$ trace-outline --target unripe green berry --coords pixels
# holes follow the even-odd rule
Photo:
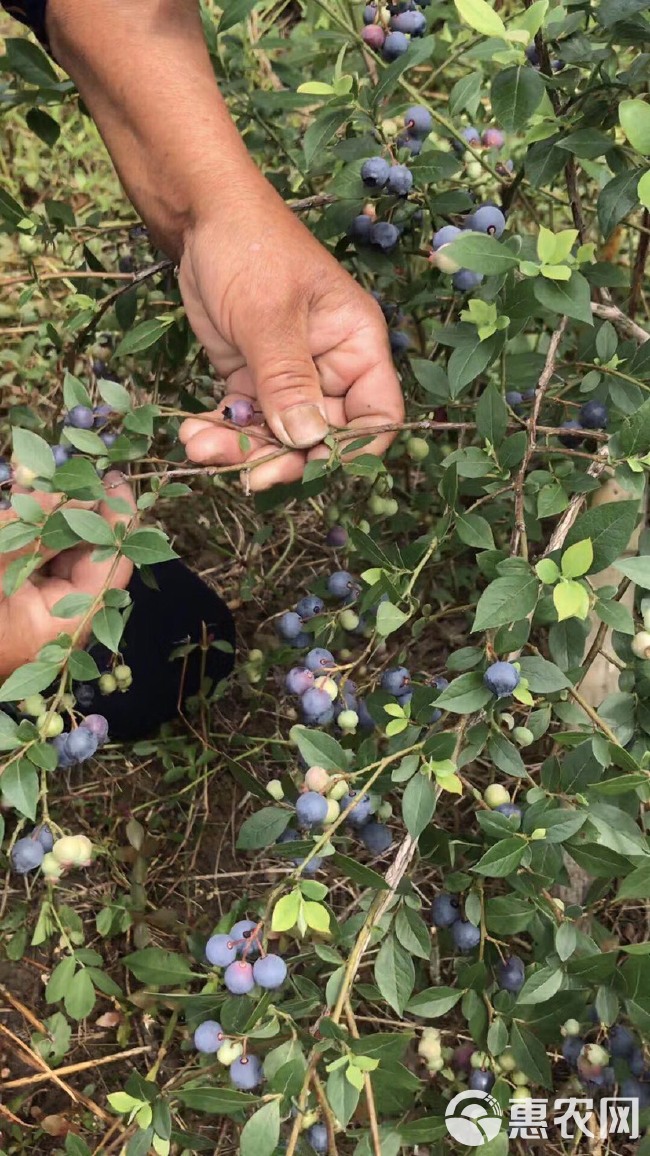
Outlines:
[[[353,609],[344,609],[339,615],[339,622],[342,628],[347,631],[355,630],[359,624],[359,616]]]
[[[113,673],[118,683],[127,681],[132,679],[132,671],[129,665],[123,664],[119,664],[114,667]]]
[[[243,1053],[243,1047],[242,1043],[226,1040],[221,1045],[216,1054],[217,1061],[227,1068],[236,1060],[240,1058]]]
[[[418,437],[412,437],[408,439],[406,447],[408,455],[413,461],[422,461],[429,455],[429,444],[424,438]]]
[[[511,1082],[517,1087],[523,1087],[527,1086],[528,1080],[528,1076],[520,1070],[516,1070],[512,1072],[511,1078]]]
[[[445,1062],[441,1056],[437,1058],[432,1060],[427,1063],[427,1070],[432,1073],[437,1073],[441,1071],[445,1066]]]
[[[37,718],[47,711],[47,705],[44,697],[40,694],[35,694],[27,697],[23,702],[19,704],[19,710],[28,716]]]
[[[545,839],[547,834],[546,828],[537,828],[531,833],[530,837],[531,841],[541,841]]]
[[[650,632],[643,631],[636,634],[631,644],[631,649],[636,657],[646,660],[650,659]]]
[[[561,1034],[564,1036],[569,1036],[571,1037],[580,1035],[580,1023],[574,1018],[569,1018],[564,1024],[561,1029]]]
[[[531,745],[535,740],[533,732],[526,727],[516,726],[512,732],[512,736],[518,746],[525,748]]]
[[[362,532],[366,534],[370,533],[370,525],[367,520],[362,518],[358,524],[358,529]]]
[[[318,1111],[313,1109],[303,1113],[301,1119],[301,1131],[306,1131],[319,1121],[320,1117]]]
[[[503,1053],[499,1056],[498,1061],[502,1071],[505,1072],[515,1071],[517,1066],[511,1048],[506,1048]]]
[[[118,684],[113,674],[107,673],[101,675],[98,682],[100,692],[107,695],[114,693],[117,689]]]
[[[376,516],[381,516],[384,512],[384,499],[379,495],[374,493],[370,495],[368,502],[368,507],[371,513]]]
[[[532,1093],[529,1087],[525,1085],[522,1085],[515,1088],[512,1094],[511,1099],[515,1101],[524,1101],[532,1098]]]
[[[609,1062],[609,1054],[605,1048],[596,1043],[590,1043],[585,1045],[582,1051],[582,1056],[586,1062],[594,1067],[605,1067]]]
[[[349,788],[346,780],[342,779],[334,783],[327,793],[328,798],[339,802],[348,792]]]
[[[386,498],[384,501],[384,514],[389,517],[396,515],[399,509],[399,504],[397,500],[393,498]]]
[[[253,649],[249,651],[248,658],[250,662],[254,663],[258,663],[264,661],[264,655],[262,651],[258,649]]]
[[[477,1051],[473,1053],[470,1059],[470,1064],[473,1069],[482,1069],[490,1068],[491,1064],[490,1056],[484,1052]]]
[[[498,806],[510,802],[510,794],[503,785],[494,783],[488,786],[483,793],[483,798],[486,804],[490,809],[494,809]]]
[[[266,788],[268,794],[276,801],[281,801],[284,797],[284,792],[281,781],[277,779],[273,779],[267,783]]]
[[[345,710],[340,713],[337,720],[339,727],[344,731],[354,732],[359,724],[359,717],[356,711],[352,710]]]
[[[340,808],[339,803],[335,800],[327,797],[327,806],[328,808],[325,817],[323,821],[326,826],[334,823],[340,814]]]
[[[389,801],[385,800],[379,806],[376,813],[379,820],[388,820],[393,814],[393,807]]]
[[[64,720],[62,716],[54,711],[47,711],[36,719],[36,725],[42,738],[47,739],[51,739],[56,737],[62,733],[64,728]]]
[[[483,173],[482,165],[473,159],[467,163],[465,170],[468,179],[472,181],[479,180]]]
[[[41,863],[41,868],[44,878],[49,882],[56,882],[64,875],[65,868],[62,864],[58,862],[56,858],[51,851],[45,854]]]

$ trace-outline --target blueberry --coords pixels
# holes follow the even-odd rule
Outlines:
[[[134,272],[135,268],[134,258],[130,255],[127,254],[120,257],[118,261],[118,269],[120,273],[125,273],[129,274]]]
[[[525,980],[525,967],[523,962],[518,956],[512,956],[499,966],[498,971],[498,982],[501,989],[516,994],[520,991],[524,984]]]
[[[382,189],[387,182],[390,170],[390,164],[382,157],[373,157],[365,160],[361,168],[361,178],[363,183],[367,188],[374,189]]]
[[[290,640],[290,645],[295,649],[303,649],[309,647],[313,640],[313,636],[305,631],[301,631],[297,636]]]
[[[389,693],[397,695],[406,693],[409,686],[411,677],[408,669],[404,667],[398,667],[384,672],[381,679],[381,689]]]
[[[296,612],[303,621],[308,620],[324,612],[325,606],[322,600],[316,596],[309,595],[302,598],[298,603],[296,607]]]
[[[111,406],[107,404],[102,404],[94,407],[94,424],[96,428],[103,428],[112,415],[113,411]]]
[[[483,677],[484,684],[497,698],[506,697],[514,691],[520,682],[520,675],[516,668],[510,662],[498,661],[488,667]]]
[[[34,830],[33,835],[38,841],[46,853],[52,850],[54,842],[54,838],[50,828],[46,825],[42,825]]]
[[[535,44],[528,45],[525,51],[525,54],[529,62],[535,67],[539,67],[541,62],[540,60],[539,53]]]
[[[18,874],[25,874],[39,867],[45,855],[45,850],[40,840],[28,836],[20,839],[13,846],[10,857],[12,867]]]
[[[410,345],[410,340],[407,334],[399,330],[389,330],[389,342],[391,350],[394,356],[399,356],[406,353]]]
[[[98,739],[91,731],[80,726],[75,730],[70,732],[67,736],[65,744],[65,754],[75,762],[81,762],[93,756],[99,745]]]
[[[217,1021],[206,1020],[195,1029],[193,1040],[196,1050],[204,1054],[216,1054],[225,1039],[225,1035],[221,1026]]]
[[[276,954],[269,954],[257,960],[253,967],[253,973],[255,981],[259,986],[267,990],[274,990],[281,987],[287,975],[287,966],[283,959]]]
[[[97,378],[102,378],[106,376],[108,372],[104,361],[98,359],[92,360],[92,373]]]
[[[376,724],[370,713],[364,700],[358,700],[357,712],[359,717],[359,725],[363,728],[369,730],[375,730]]]
[[[369,820],[371,812],[371,803],[368,796],[364,795],[347,817],[347,821],[351,826],[358,827],[362,827]],[[341,809],[346,810],[354,801],[358,796],[358,792],[352,791],[345,795],[341,802]]]
[[[207,961],[213,966],[222,967],[226,967],[233,963],[237,957],[237,948],[233,940],[230,935],[222,934],[218,934],[211,937],[206,944],[205,953]]]
[[[285,678],[285,686],[288,692],[295,695],[301,695],[314,686],[314,676],[313,672],[302,667],[293,667],[287,674]]]
[[[480,144],[480,136],[477,130],[473,126],[469,126],[462,130],[460,135],[466,143],[472,146],[476,146]],[[461,154],[465,151],[464,145],[459,141],[455,139],[452,142],[454,149]]]
[[[353,220],[348,230],[348,235],[353,241],[357,241],[361,244],[370,244],[370,235],[373,223],[372,219],[367,215],[362,213],[356,216]]]
[[[509,802],[498,805],[498,806],[494,809],[509,819],[516,819],[520,821],[522,817],[522,811],[516,804]]]
[[[482,134],[482,142],[486,147],[499,149],[503,147],[505,140],[504,134],[498,128],[487,128]]]
[[[584,1040],[580,1037],[570,1036],[565,1038],[562,1044],[562,1054],[564,1058],[571,1067],[576,1067],[578,1059],[584,1045]]]
[[[449,687],[449,681],[443,676],[438,676],[433,679],[433,684],[434,688],[441,692]]]
[[[89,684],[80,683],[75,688],[75,698],[78,705],[84,709],[92,704],[94,700],[95,694],[94,688]]]
[[[639,1077],[643,1075],[646,1067],[644,1054],[642,1048],[636,1047],[632,1053],[628,1061],[628,1065],[633,1076]]]
[[[561,72],[566,66],[566,62],[558,58],[556,58],[551,60],[551,67],[553,72],[556,73]]]
[[[263,1081],[263,1070],[261,1061],[254,1054],[236,1059],[229,1069],[230,1080],[234,1087],[240,1090],[249,1091],[257,1087]]]
[[[245,951],[247,958],[253,954],[257,954],[258,937],[259,933],[258,926],[256,922],[249,920],[241,920],[234,924],[229,933],[229,937],[237,945],[237,953],[241,956]]]
[[[441,928],[449,928],[460,920],[460,905],[457,897],[441,891],[434,899],[432,903],[430,917],[432,925]]]
[[[608,422],[608,412],[607,408],[603,403],[596,400],[591,400],[583,405],[580,410],[579,415],[580,424],[583,428],[590,429],[606,429]]]
[[[224,972],[224,982],[227,989],[233,994],[239,995],[246,994],[251,991],[255,984],[252,965],[246,960],[237,960],[229,965]]]
[[[70,459],[71,455],[70,449],[62,445],[56,445],[51,447],[56,468],[63,466]]]
[[[460,269],[453,275],[452,282],[454,288],[461,292],[467,292],[472,290],[479,286],[484,278],[483,274],[473,272],[467,269]]]
[[[107,449],[111,449],[117,440],[117,434],[109,431],[102,431],[99,436],[104,445]]]
[[[386,253],[391,252],[396,246],[399,240],[400,232],[398,228],[390,222],[382,221],[377,221],[373,223],[370,233],[370,243]]]
[[[615,1059],[629,1059],[635,1051],[638,1045],[637,1039],[633,1032],[627,1027],[619,1024],[614,1026],[610,1032],[606,1047],[611,1057]]]
[[[523,401],[523,395],[518,391],[508,391],[505,396],[505,399],[508,405],[516,411],[514,412],[519,412]]]
[[[524,401],[528,401],[533,400],[535,396],[537,391],[537,387],[536,386],[524,391],[522,396]]]
[[[386,34],[383,29],[377,23],[363,27],[361,35],[363,40],[368,46],[376,51],[380,51],[382,49],[386,39]]]
[[[332,700],[327,692],[323,689],[316,687],[312,687],[306,691],[301,697],[301,707],[306,717],[315,719],[320,717],[331,709],[332,705]]]
[[[399,149],[407,149],[411,156],[418,156],[422,150],[422,140],[415,136],[405,133],[397,137],[395,146]],[[415,224],[415,213],[412,219]]]
[[[376,855],[385,853],[392,845],[392,835],[388,827],[381,823],[374,821],[369,821],[362,826],[360,833],[361,840],[366,848],[371,854]]]
[[[405,33],[415,37],[423,36],[426,30],[426,17],[419,11],[416,10],[412,11],[407,11],[391,17],[390,22],[391,31],[399,33]]]
[[[452,927],[452,934],[455,945],[460,952],[467,953],[471,951],[479,945],[481,937],[480,929],[468,921],[464,920],[457,920]]]
[[[434,232],[432,240],[432,247],[434,251],[437,251],[445,245],[451,242],[462,234],[462,229],[452,225],[447,225]]]
[[[333,548],[342,548],[347,545],[349,536],[347,530],[342,526],[333,526],[328,532],[326,539],[326,545]]]
[[[386,61],[390,62],[397,59],[408,51],[409,41],[402,31],[391,31],[386,37],[383,47],[383,56]]]
[[[650,1083],[645,1083],[633,1078],[630,1078],[623,1081],[620,1087],[620,1097],[624,1099],[638,1099],[639,1103],[639,1109],[642,1110],[650,1106]]]
[[[280,637],[288,641],[293,641],[302,633],[303,621],[298,613],[287,611],[276,622],[275,626],[277,632]]]
[[[323,862],[323,858],[315,855],[303,869],[303,874],[314,875],[321,867]],[[300,841],[301,836],[293,829],[287,828],[278,839],[277,843]],[[296,866],[302,866],[305,862],[303,858],[293,858],[292,862]]]
[[[64,417],[64,424],[77,428],[89,430],[93,427],[95,419],[94,410],[88,407],[81,405],[76,405],[71,408]]]
[[[311,1126],[306,1133],[306,1139],[313,1149],[318,1153],[323,1154],[328,1152],[329,1144],[327,1129],[325,1125],[318,1123]]]
[[[506,220],[504,214],[498,207],[490,205],[484,205],[473,211],[466,220],[466,227],[472,231],[485,233],[499,238],[505,230],[506,224]]]
[[[561,429],[568,431],[580,431],[580,433],[569,433],[558,435],[558,439],[562,445],[568,448],[575,448],[582,444],[584,438],[582,428],[579,421],[575,420],[571,420],[562,423]]]
[[[53,739],[51,744],[57,752],[58,756],[58,767],[65,768],[72,766],[76,760],[68,754],[67,746],[68,734],[64,733],[57,736]]]
[[[343,570],[335,572],[329,576],[327,586],[330,594],[340,599],[347,599],[352,595],[358,594],[359,590],[358,584],[353,577],[348,571]]]
[[[223,409],[223,415],[226,420],[240,427],[248,426],[252,423],[255,416],[255,408],[252,402],[247,399],[236,399]]]
[[[98,742],[98,746],[102,746],[107,740],[109,732],[109,726],[108,721],[102,714],[90,714],[85,717],[80,725],[94,735]]]
[[[402,197],[407,197],[413,185],[413,174],[406,166],[398,164],[391,166],[386,186],[387,193]]]
[[[363,21],[365,25],[372,25],[376,20],[378,10],[376,4],[369,4],[364,8],[363,17]]]
[[[404,116],[404,124],[409,134],[419,137],[427,137],[432,130],[433,122],[431,115],[427,109],[422,106],[411,106],[407,110]]]
[[[318,647],[310,650],[306,656],[304,661],[307,668],[314,673],[321,674],[326,671],[335,669],[336,665],[336,661],[330,651],[324,648]]]
[[[308,791],[298,797],[295,807],[297,823],[302,827],[309,828],[322,823],[327,815],[328,805],[324,796],[316,792]]]
[[[0,458],[0,484],[3,484],[11,480],[13,471],[9,463],[4,459]]]
[[[488,1093],[490,1092],[495,1082],[495,1077],[493,1073],[484,1069],[473,1069],[469,1077],[468,1085],[471,1090]]]

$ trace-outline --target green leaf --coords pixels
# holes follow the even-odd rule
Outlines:
[[[409,50],[383,70],[379,80],[372,90],[372,99],[374,105],[377,109],[396,87],[400,77],[405,71],[431,59],[434,51],[435,43],[433,36],[428,36],[420,40],[409,42]]]
[[[68,955],[57,964],[52,972],[45,989],[46,1001],[51,1004],[56,1003],[63,999],[65,994],[73,980],[77,967],[76,959],[72,955]]]
[[[410,998],[415,982],[415,970],[411,955],[399,942],[394,935],[388,935],[381,946],[375,961],[374,974],[375,981],[385,1001],[401,1017]]]
[[[462,675],[452,681],[436,700],[436,707],[452,713],[469,714],[485,706],[492,696],[490,691],[485,687],[481,674],[474,672],[470,672]]]
[[[73,447],[82,453],[94,456],[102,456],[106,454],[106,448],[103,443],[98,434],[90,430],[80,429],[70,426],[66,426],[64,433],[65,442]]]
[[[417,957],[429,960],[431,953],[430,929],[420,915],[410,907],[404,905],[399,908],[395,921],[394,929],[399,941],[406,950]]]
[[[123,631],[124,619],[118,610],[110,608],[103,608],[94,615],[92,622],[92,630],[96,639],[114,653],[118,653]]]
[[[493,275],[505,273],[519,265],[519,259],[505,245],[494,237],[482,233],[467,231],[452,241],[445,249],[445,253],[460,265],[475,272]]]
[[[118,382],[106,379],[101,379],[98,383],[98,390],[104,402],[112,407],[111,408],[119,413],[125,413],[132,409],[133,402],[127,389]]]
[[[631,872],[621,883],[617,893],[617,900],[632,899],[646,899],[650,898],[650,859],[647,859]]]
[[[93,596],[84,594],[71,594],[65,596],[56,603],[52,608],[52,612],[56,617],[63,618],[74,618],[85,614],[92,605],[94,600]]]
[[[77,509],[66,509],[61,511],[61,515],[67,524],[78,537],[84,541],[93,544],[107,546],[115,544],[115,534],[105,519],[99,515],[90,511]]]
[[[640,202],[646,209],[650,209],[650,169],[647,172],[643,174],[639,180],[637,188],[637,195]]]
[[[493,116],[507,132],[516,132],[525,126],[542,101],[545,93],[545,85],[539,73],[529,66],[517,66],[498,72],[492,83],[490,97]]]
[[[249,1118],[240,1135],[240,1144],[239,1148],[240,1156],[271,1156],[275,1150],[279,1140],[280,1126],[280,1103],[278,1099],[274,1099],[262,1106]]]
[[[9,763],[1,777],[2,799],[4,806],[13,807],[21,814],[33,821],[36,817],[39,794],[39,778],[36,770],[25,758]]]
[[[245,820],[240,829],[236,845],[237,849],[250,851],[262,849],[275,843],[286,828],[291,818],[291,811],[287,808],[273,807],[271,806],[255,813]]]
[[[454,0],[456,8],[462,21],[481,34],[490,37],[505,37],[505,26],[502,19],[486,0]]]
[[[563,579],[553,588],[553,602],[560,622],[575,617],[584,621],[589,613],[589,593],[582,584],[576,581],[568,579]]]
[[[327,858],[329,863],[362,887],[369,887],[375,890],[387,890],[389,886],[384,877],[370,868],[353,859],[338,852]]]
[[[49,479],[54,475],[56,467],[52,451],[44,439],[30,430],[14,427],[12,432],[13,448],[13,454],[17,462],[31,470],[36,476]]]
[[[540,304],[551,311],[560,315],[566,315],[589,325],[593,324],[591,309],[591,300],[589,284],[582,274],[574,271],[569,281],[565,282],[550,281],[543,278],[537,278],[533,284],[535,298]]]
[[[308,766],[320,766],[329,771],[337,771],[341,773],[347,770],[348,764],[344,750],[336,740],[331,735],[299,725],[294,725],[288,734],[291,740],[297,747]]]
[[[478,601],[475,618],[472,628],[473,633],[509,624],[526,618],[536,607],[540,586],[539,581],[534,573],[528,572],[495,579],[485,590]]]
[[[642,99],[630,99],[621,101],[618,106],[620,123],[629,141],[636,150],[645,156],[650,155],[650,105]]]
[[[463,994],[463,990],[441,986],[426,989],[419,993],[410,1000],[406,1007],[406,1012],[425,1019],[434,1019],[449,1012],[458,1002]]]
[[[544,1044],[527,1028],[518,1022],[514,1022],[511,1029],[510,1044],[517,1067],[529,1077],[533,1083],[538,1084],[548,1089],[552,1088],[552,1080],[550,1064]]]
[[[151,947],[136,952],[126,956],[122,961],[135,977],[140,982],[157,986],[173,986],[186,983],[194,978],[194,972],[188,961],[181,955],[156,947]]]
[[[152,347],[160,341],[175,320],[174,314],[169,314],[163,317],[147,320],[141,323],[127,333],[118,344],[115,350],[115,357],[139,353]]]
[[[77,1021],[87,1018],[95,1005],[96,999],[93,984],[87,970],[82,968],[76,972],[64,995],[64,1004],[67,1014],[73,1019]]]
[[[257,0],[224,0],[222,12],[218,28],[219,33],[223,33],[235,26],[247,17],[252,11],[256,5]]]
[[[346,1078],[344,1069],[340,1068],[330,1072],[327,1080],[326,1091],[327,1099],[337,1120],[345,1129],[349,1123],[356,1110],[360,1095],[359,1091],[352,1086]]]
[[[629,457],[646,454],[650,448],[650,398],[628,415],[613,437],[611,450],[612,456]]]
[[[645,555],[641,556],[629,558],[624,557],[616,559],[613,563],[614,568],[625,576],[629,578],[637,585],[644,589],[650,589],[650,555]],[[2,697],[2,688],[0,688],[0,700]]]
[[[597,213],[601,231],[605,239],[609,238],[618,224],[638,205],[638,182],[641,169],[632,169],[623,172],[612,178],[600,191],[597,202]]]
[[[547,695],[569,688],[572,684],[563,672],[553,663],[539,656],[526,656],[518,660],[522,677],[526,679],[531,693]]]
[[[230,1088],[219,1088],[212,1086],[201,1086],[189,1087],[178,1088],[174,1096],[181,1101],[187,1108],[215,1116],[228,1115],[236,1115],[248,1108],[256,1106],[260,1101],[258,1097]]]
[[[478,514],[466,513],[460,513],[456,521],[456,532],[463,543],[476,549],[482,550],[495,548],[494,540],[491,527],[488,521]]]
[[[589,538],[582,540],[567,548],[564,552],[561,559],[561,571],[563,576],[569,578],[577,578],[589,572],[593,562],[593,546]]]
[[[497,334],[485,341],[481,341],[473,328],[471,333],[464,337],[454,350],[447,364],[450,397],[453,401],[461,394],[465,386],[474,381],[496,357],[502,347],[501,335]]]
[[[427,827],[431,820],[436,807],[436,794],[429,776],[418,772],[410,780],[405,789],[402,802],[402,813],[407,830],[413,839],[417,839]]]
[[[592,508],[578,518],[567,536],[566,542],[567,548],[586,538],[591,540],[593,552],[593,562],[589,572],[595,574],[609,567],[627,546],[639,516],[639,505],[637,501],[612,502]],[[650,408],[647,415],[650,422]],[[648,430],[650,438],[650,424]]]
[[[37,661],[23,665],[13,672],[0,687],[0,702],[7,702],[18,701],[32,694],[45,690],[53,681],[59,670],[59,663]]]
[[[506,404],[501,393],[492,382],[482,392],[476,407],[477,433],[497,448],[502,442],[506,432],[508,420],[508,412]]]
[[[501,841],[489,848],[472,870],[477,873],[488,877],[503,878],[515,872],[527,848],[525,841],[520,838],[509,838]]]
[[[409,615],[396,606],[388,602],[383,602],[378,605],[376,620],[376,629],[379,635],[384,638],[400,628],[408,620]]]
[[[124,540],[122,546],[122,553],[137,565],[152,565],[156,563],[170,560],[179,557],[170,545],[165,535],[159,530],[153,528],[141,529],[128,535]]]
[[[272,918],[272,930],[278,932],[291,930],[294,927],[298,919],[302,905],[302,899],[299,890],[295,890],[279,899],[274,908]]]
[[[347,104],[343,107],[339,106],[333,107],[329,106],[318,114],[308,127],[303,140],[303,145],[306,166],[310,167],[315,157],[321,154],[339,129],[349,119],[350,111]]]
[[[541,968],[528,977],[517,997],[517,1006],[532,1005],[545,1002],[553,997],[562,987],[564,983],[564,976],[561,969],[548,966]]]

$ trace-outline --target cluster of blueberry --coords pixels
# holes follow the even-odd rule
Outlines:
[[[445,252],[446,247],[464,232],[472,232],[481,233],[500,238],[506,228],[506,219],[504,213],[497,205],[488,203],[474,209],[465,219],[462,226],[446,225],[437,230],[433,235],[430,262],[443,273],[452,274],[452,282],[455,289],[462,292],[470,291],[475,288],[483,281],[484,275],[461,267],[454,258]]]
[[[620,1097],[638,1099],[640,1109],[650,1108],[650,1069],[647,1065],[642,1047],[634,1033],[624,1024],[614,1024],[603,1043],[585,1041],[584,1035],[588,1034],[590,1027],[585,1030],[576,1019],[568,1019],[562,1027],[563,1042],[562,1053],[565,1060],[578,1074],[586,1090],[593,1093],[596,1089],[611,1089],[618,1083]],[[597,1025],[600,1020],[594,1006],[589,1011],[590,1025]]]
[[[408,197],[414,182],[413,173],[406,165],[390,161],[382,156],[374,156],[365,160],[361,168],[361,178],[364,186],[368,191],[377,196],[382,194],[403,199]],[[347,235],[359,246],[371,246],[386,254],[394,250],[405,227],[388,220],[378,220],[374,206],[370,205],[352,220]],[[427,109],[421,106],[411,106],[404,115],[404,132],[397,140],[397,146],[407,148],[413,156],[419,154],[423,142],[432,129],[432,118]]]
[[[375,3],[368,4],[364,7],[362,38],[366,45],[381,54],[386,62],[392,62],[407,52],[411,38],[424,36],[427,24],[425,15],[420,9],[429,5],[430,0],[418,0],[418,4],[413,0],[398,0],[385,6]]]
[[[54,884],[69,868],[89,866],[92,859],[92,844],[85,835],[63,836],[56,841],[48,825],[41,825],[33,830],[30,834],[17,840],[10,853],[11,867],[19,874],[26,874],[40,867],[46,880]]]
[[[392,836],[388,827],[379,820],[389,818],[393,811],[389,802],[381,802],[374,817],[371,797],[349,789],[344,773],[331,775],[324,767],[312,766],[305,773],[302,791],[295,802],[296,829],[287,829],[277,842],[291,842],[300,838],[299,832],[311,833],[315,830],[332,824],[343,811],[347,811],[346,822],[359,836],[366,849],[374,855],[382,854],[392,846]],[[276,779],[266,786],[273,798],[279,799],[283,798],[282,786]],[[322,858],[317,856],[306,864],[307,873],[314,873],[322,864]],[[302,860],[295,858],[294,863],[301,866]]]
[[[493,127],[489,127],[485,129],[480,133],[474,126],[470,125],[463,129],[460,134],[465,142],[475,150],[479,150],[482,148],[495,149],[499,150],[505,145],[505,137],[503,133],[500,129]],[[458,140],[454,140],[453,145],[454,149],[458,152],[464,152],[464,145]]]
[[[581,406],[578,419],[569,420],[563,423],[561,428],[568,432],[559,436],[559,441],[569,449],[580,445],[588,434],[588,430],[601,430],[606,429],[608,422],[608,411],[606,405],[602,402],[594,399]]]
[[[98,336],[96,343],[91,348],[90,352],[92,359],[91,367],[93,375],[97,378],[104,378],[109,376],[107,368],[107,364],[110,359],[113,349],[113,336],[109,333],[103,333]],[[120,269],[120,271],[129,271],[125,270]]]
[[[526,48],[525,53],[529,62],[538,70],[541,66],[541,60],[537,46],[533,43]],[[553,58],[550,60],[552,71],[555,73],[562,71],[566,65],[564,61],[558,58]]]
[[[454,1085],[454,1094],[469,1087],[473,1091],[490,1092],[498,1075],[507,1078],[514,1088],[511,1098],[517,1100],[530,1099],[533,1093],[527,1085],[528,1077],[519,1070],[510,1048],[506,1048],[496,1059],[477,1049],[473,1043],[461,1044],[455,1048],[443,1047],[441,1030],[429,1026],[423,1030],[418,1046],[418,1054],[424,1061],[428,1072],[432,1075],[439,1074]]]

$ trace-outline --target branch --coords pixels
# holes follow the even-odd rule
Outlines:
[[[610,321],[621,335],[625,338],[644,343],[650,339],[650,334],[614,305],[603,305],[596,303],[591,303],[591,309],[593,314],[601,319]]]

